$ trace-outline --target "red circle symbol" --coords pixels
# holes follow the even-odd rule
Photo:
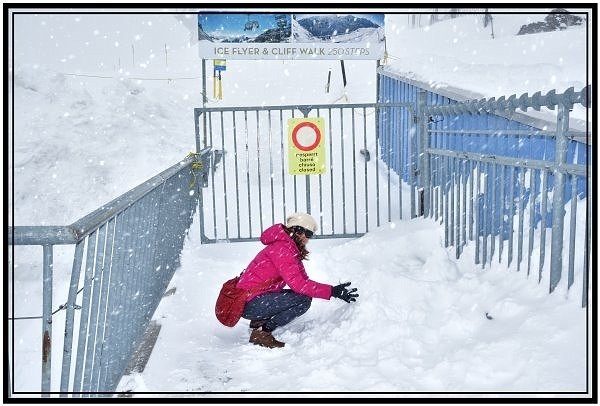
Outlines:
[[[321,140],[321,133],[318,127],[314,123],[310,122],[302,122],[295,126],[292,132],[292,140],[295,146],[299,149],[303,151],[310,151],[317,147]],[[304,129],[303,133],[307,133],[307,130],[309,130],[309,137],[314,135],[314,141],[307,145],[305,143],[301,143],[298,139],[299,132]]]

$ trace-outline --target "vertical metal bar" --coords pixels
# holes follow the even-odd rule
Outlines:
[[[512,260],[513,256],[514,218],[514,197],[515,175],[515,167],[509,167],[510,177],[509,194],[510,192],[509,201],[509,230],[508,261],[508,266],[510,267]]]
[[[398,152],[398,217],[401,221],[403,217],[402,208],[402,185],[404,184],[404,180],[402,176],[402,169],[405,164],[403,158],[404,153],[401,147]],[[406,131],[397,135],[399,139],[399,143],[401,144],[406,135],[407,138],[414,137],[414,131],[411,131],[412,121],[412,115],[407,109],[408,119],[402,124],[402,130],[406,129]],[[399,110],[398,115],[400,119],[404,119],[404,112],[401,110]]]
[[[470,195],[469,202],[469,240],[474,240],[474,235],[475,211],[474,202],[475,204],[475,193],[474,186],[475,188],[476,165],[473,161],[469,161],[469,197]]]
[[[111,322],[113,329],[108,348],[112,354],[107,373],[106,388],[112,388],[117,384],[120,373],[125,366],[122,357],[125,347],[129,345],[129,328],[124,311],[128,302],[128,295],[129,291],[131,251],[134,247],[133,240],[137,238],[132,232],[133,226],[136,221],[134,205],[123,212],[123,239],[119,248],[121,249],[120,265],[117,270],[118,274],[115,286],[111,287],[115,294],[115,305],[112,309]]]
[[[105,339],[103,343],[103,352],[98,389],[100,391],[108,391],[112,386],[112,381],[114,373],[115,365],[118,359],[119,349],[118,345],[122,328],[119,322],[123,292],[124,274],[129,237],[128,233],[130,229],[130,218],[128,210],[125,210],[116,217],[115,236],[113,250],[114,259],[111,268],[110,283],[108,287],[108,301],[106,313],[105,334]]]
[[[330,174],[329,172],[330,180],[331,218],[332,234],[335,234],[335,214],[333,185],[334,179],[333,153],[333,145],[332,141],[333,137],[332,128],[332,109],[328,108],[329,144],[329,151],[328,153],[330,165]]]
[[[297,175],[293,175],[294,193],[294,212],[298,212],[298,205],[297,186]],[[292,110],[291,114],[293,119],[295,116],[295,114],[293,110]]]
[[[481,224],[480,215],[480,163],[479,161],[475,163],[474,182],[475,192],[473,196],[474,202],[473,204],[475,212],[474,213],[474,231],[475,245],[475,264],[480,264],[480,222]]]
[[[284,156],[285,158],[284,149],[284,138],[283,127],[284,129],[283,120],[283,116],[282,114],[283,110],[279,109],[279,117],[280,139],[280,150],[281,164],[282,186],[282,194],[283,198],[282,200],[283,208],[282,206],[283,212],[283,217],[282,222],[287,218],[286,195],[285,178],[286,180],[285,171],[285,167]]]
[[[135,204],[128,208],[130,221],[126,230],[129,237],[125,246],[126,250],[123,272],[123,282],[120,287],[120,302],[117,319],[121,333],[115,341],[113,351],[115,351],[117,358],[112,373],[112,382],[118,381],[120,373],[119,369],[126,367],[127,361],[123,359],[128,352],[129,348],[133,345],[135,340],[134,331],[137,323],[135,319],[139,311],[137,301],[137,299],[134,294],[137,289],[134,276],[136,269],[137,242],[139,238],[139,204]],[[166,229],[166,234],[170,235],[170,230]],[[164,253],[160,251],[159,246],[159,255]]]
[[[342,184],[342,208],[343,230],[343,234],[347,234],[346,227],[346,202],[345,179],[345,168],[344,145],[344,131],[343,112],[343,108],[339,108],[340,113],[341,145],[341,162]]]
[[[252,213],[251,202],[250,183],[249,146],[248,141],[249,137],[248,122],[247,111],[244,111],[244,119],[245,141],[246,163],[246,173],[247,191],[248,217],[248,227],[249,237],[252,237]],[[239,213],[238,216],[239,219]]]
[[[455,252],[455,256],[458,260],[460,256],[460,223],[461,213],[460,196],[461,198],[460,189],[460,162],[455,157],[454,162],[455,169],[453,175],[455,183],[456,193],[456,206],[455,215],[456,215],[454,223],[455,225],[454,230]]]
[[[106,241],[105,265],[103,268],[102,283],[101,288],[99,310],[98,316],[99,324],[99,328],[97,332],[97,342],[99,343],[96,347],[94,357],[95,361],[95,367],[92,374],[92,384],[90,388],[92,392],[98,392],[99,377],[103,360],[105,356],[104,351],[105,332],[107,319],[106,312],[108,300],[108,286],[109,288],[113,260],[115,228],[115,218],[111,218],[108,223],[108,231]]]
[[[51,366],[52,334],[52,304],[53,264],[53,245],[43,245],[43,310],[42,333],[42,368],[41,391],[44,392],[51,392]],[[48,397],[50,394],[43,393],[41,397]]]
[[[381,226],[380,225],[380,200],[379,177],[379,160],[381,143],[380,130],[380,126],[384,119],[384,113],[378,103],[375,107],[375,115],[376,119],[375,132],[375,165],[376,195],[376,209],[377,227]]]
[[[387,109],[386,128],[386,134],[387,138],[386,147],[387,158],[386,162],[387,166],[387,196],[388,222],[391,222],[391,176],[392,154],[393,150],[392,145],[392,121],[393,117],[392,110],[389,106]]]
[[[202,147],[200,141],[200,129],[199,120],[200,116],[202,113],[200,109],[195,107],[194,112],[194,121],[195,133],[196,139],[195,137],[196,147],[196,152],[198,153],[201,151]]]
[[[213,149],[211,163],[212,161],[211,179],[212,211],[213,233],[215,240],[217,237],[217,223],[216,200],[216,186],[214,181],[215,169],[214,160],[215,158],[214,153],[213,132],[212,117],[212,113],[208,113],[208,119],[209,123],[208,128],[209,133],[210,145]]]
[[[376,63],[376,93],[375,98],[376,102],[380,102],[383,98],[385,96],[381,89],[383,83],[385,82],[386,78],[379,73],[380,63],[378,60]],[[329,75],[328,77],[328,82],[327,91],[328,93],[329,85]]]
[[[576,175],[571,175],[571,202],[570,225],[569,257],[568,276],[568,288],[570,288],[574,281],[574,256],[576,247],[575,246],[576,220],[577,206],[578,202],[577,191],[577,180]]]
[[[537,171],[533,169],[531,170],[530,183],[529,214],[529,222],[528,245],[528,255],[527,274],[529,277],[531,266],[531,260],[532,256],[534,239],[535,217],[535,206],[537,193],[536,189],[536,183]]]
[[[227,186],[227,182],[226,180],[228,176],[227,171],[226,163],[227,157],[225,147],[224,123],[223,118],[223,113],[221,110],[220,115],[221,138],[222,156],[222,167],[223,189],[223,196],[225,219],[225,237],[228,241],[229,237],[229,222],[228,205]],[[237,162],[237,157],[235,154],[234,158]],[[215,240],[217,236],[215,233]],[[213,171],[213,177],[214,175],[214,169]]]
[[[305,198],[306,204],[305,202],[306,211],[307,213],[311,213],[311,194],[310,179],[310,175],[304,175],[305,179]]]
[[[81,241],[76,244],[70,281],[68,297],[66,309],[65,328],[65,336],[63,348],[63,354],[60,389],[61,393],[61,397],[65,397],[68,390],[71,367],[71,359],[73,343],[75,305],[76,301],[81,269],[84,245],[84,241]]]
[[[561,102],[558,106],[556,143],[555,164],[553,169],[554,173],[553,213],[552,222],[551,256],[550,279],[550,293],[554,290],[561,278],[562,264],[562,256],[565,208],[564,204],[565,175],[561,168],[566,162],[568,143],[567,137],[569,125],[569,111]]]
[[[390,108],[393,113],[396,124],[392,130],[392,136],[395,142],[395,152],[398,156],[394,158],[394,163],[398,177],[398,219],[403,219],[402,190],[403,181],[405,178],[407,183],[410,178],[410,173],[413,169],[410,164],[410,154],[413,149],[411,144],[412,140],[411,136],[406,126],[407,125],[404,113],[403,107],[395,107],[396,106]],[[401,100],[401,89],[398,85],[398,95],[395,101]]]
[[[367,159],[368,155],[365,155],[364,164],[364,170],[365,192],[365,233],[369,232],[369,191],[368,184]],[[363,106],[363,149],[365,152],[365,154],[368,154],[367,145],[367,109]]]
[[[454,245],[455,214],[455,177],[454,158],[448,158],[448,165],[449,197],[449,218],[446,220],[449,224],[449,228],[448,237],[450,246]]]
[[[461,237],[461,254],[462,252],[462,246],[467,245],[467,195],[467,161],[463,160],[462,163],[461,177],[462,185],[462,214]]]
[[[150,305],[145,299],[145,293],[149,286],[161,285],[161,279],[151,282],[149,277],[145,277],[143,267],[147,225],[147,218],[146,209],[156,192],[154,191],[136,202],[135,221],[133,228],[133,234],[139,236],[133,242],[131,260],[129,267],[129,289],[124,313],[129,333],[129,345],[124,348],[124,355],[128,358],[134,352],[147,325],[146,316]],[[174,243],[161,245],[159,251],[168,251],[168,257],[172,259],[172,252],[177,244],[174,230],[177,224],[171,220],[168,229],[168,234]],[[172,197],[170,202],[171,210],[179,207],[181,201]],[[174,197],[177,192],[173,186],[167,193]],[[167,184],[174,182],[172,177],[163,183],[163,190]],[[123,364],[127,365],[128,359]],[[164,246],[169,247],[164,250]]]
[[[435,188],[433,192],[435,195],[435,219],[437,220],[442,217],[441,210],[442,191],[441,188],[441,165],[439,156],[430,154],[430,176],[431,180],[429,183]],[[429,135],[431,141],[429,143],[428,147],[432,146],[436,148],[440,148],[441,140],[444,134],[440,133],[433,133]],[[415,161],[415,165],[417,165],[419,161],[417,155],[421,151],[416,149],[413,158]],[[414,122],[415,134],[418,130],[417,118]],[[444,125],[438,126],[443,129],[448,126],[445,122]],[[419,137],[416,136],[415,145],[418,143]],[[430,212],[434,208],[430,207]],[[421,175],[418,176],[419,180]],[[421,170],[419,167],[419,173]]]
[[[202,58],[201,70],[202,72],[202,99],[203,107],[205,107],[207,100],[208,102],[206,87],[206,59]]]
[[[143,290],[140,288],[139,271],[139,257],[141,249],[140,245],[141,241],[141,228],[143,221],[142,206],[139,201],[129,208],[131,216],[130,226],[128,228],[128,233],[135,238],[129,239],[127,254],[127,258],[124,268],[121,299],[122,303],[119,310],[119,321],[121,333],[117,340],[118,346],[117,353],[119,357],[113,372],[113,382],[118,383],[122,372],[116,372],[120,369],[126,367],[129,355],[133,352],[137,342],[137,332],[141,328],[145,327],[142,320],[143,308],[143,304],[140,294]],[[172,224],[168,224],[163,230],[166,236],[172,236]],[[169,259],[169,254],[163,251],[160,244],[155,247],[158,255],[164,255]]]
[[[497,200],[496,195],[497,171],[497,164],[492,164],[491,173],[491,211],[490,216],[491,230],[490,259],[490,263],[492,262],[495,251],[495,237],[497,232],[497,228],[495,227]],[[499,240],[501,244],[501,237]]]
[[[163,188],[153,191],[145,205],[144,216],[147,220],[145,226],[145,235],[147,235],[147,239],[145,243],[143,259],[139,275],[141,279],[141,287],[143,294],[143,304],[145,311],[143,322],[143,327],[141,324],[139,335],[143,334],[150,320],[155,308],[155,304],[159,301],[170,280],[166,280],[164,284],[164,290],[160,290],[157,294],[152,291],[152,286],[154,286],[157,273],[154,264],[154,258],[157,253],[156,249],[159,235],[157,224],[159,217],[163,217],[158,210],[163,199],[164,191],[164,185]],[[177,200],[178,204],[181,208],[171,207],[171,213],[175,210],[182,214],[186,212],[193,216],[193,208],[189,207],[193,197],[186,193],[184,187],[181,186],[178,188],[180,195]],[[171,246],[175,251],[175,261],[179,262],[177,253],[183,248],[183,240],[186,235],[179,230],[185,230],[179,223],[186,223],[187,216],[175,216],[178,219],[177,238]],[[186,176],[189,172],[182,172],[177,177],[182,185],[187,185],[188,181]]]
[[[319,207],[319,230],[322,235],[323,233],[323,175],[319,174]],[[321,117],[321,113],[320,109],[317,109],[317,117]],[[329,134],[329,137],[331,137],[331,134]]]
[[[437,164],[438,179],[439,201],[439,212],[440,224],[444,224],[445,229],[446,219],[444,218],[445,196],[446,198],[445,183],[445,175],[446,177],[445,168],[445,156],[437,156],[435,157]],[[447,241],[446,235],[444,240]],[[447,230],[444,230],[445,235]]]
[[[505,237],[504,239],[505,229],[504,225],[505,223],[506,201],[507,201],[506,194],[506,171],[507,167],[502,164],[501,169],[500,180],[500,209],[498,214],[499,218],[499,224],[500,228],[499,235],[499,239],[498,262],[501,263],[502,261],[502,256],[504,245]]]
[[[439,172],[438,157],[434,155],[430,154],[431,180],[431,186],[430,193],[432,196],[432,201],[430,202],[431,214],[435,221],[438,221],[439,215]],[[415,188],[417,186],[414,181],[410,181],[412,182]]]
[[[490,187],[489,176],[489,163],[485,163],[481,165],[485,168],[485,172],[483,174],[484,183],[483,188],[483,194],[482,199],[483,199],[482,222],[483,235],[482,238],[482,264],[484,268],[487,262],[488,258],[487,253],[488,247],[489,223],[488,219],[489,215],[488,214],[490,198],[490,194],[488,191]]]
[[[304,210],[308,213],[311,213],[311,190],[310,179],[310,175],[304,175],[305,181],[305,204],[306,210]]]
[[[519,209],[518,232],[518,242],[517,267],[517,271],[520,271],[521,264],[523,256],[523,244],[524,222],[525,200],[525,168],[520,168],[520,176]]]
[[[155,275],[151,268],[153,265],[148,263],[148,259],[156,252],[150,248],[155,246],[151,233],[153,229],[151,212],[157,203],[158,194],[155,189],[138,202],[142,205],[140,238],[139,245],[140,256],[136,262],[136,270],[135,272],[138,295],[135,300],[141,311],[138,315],[139,320],[136,324],[137,328],[135,332],[136,344],[144,332],[151,316],[151,311],[154,300],[151,298],[155,295],[152,287],[156,285],[154,281]],[[172,249],[176,250],[178,235],[171,244]],[[182,206],[183,197],[177,199],[178,206]],[[187,178],[181,174],[176,177],[182,180]],[[177,223],[181,222],[183,218],[177,218]],[[164,293],[159,290],[158,294]],[[182,192],[186,189],[181,188]]]
[[[542,215],[540,229],[540,251],[539,270],[539,274],[538,283],[542,278],[542,273],[544,265],[545,259],[546,232],[547,212],[547,208],[548,192],[547,187],[548,173],[545,169],[542,172],[542,183],[540,193],[541,191],[542,197],[541,213]]]
[[[430,155],[431,180],[430,187],[431,185],[430,194],[432,197],[430,204],[430,216],[437,222],[439,222],[441,214],[440,211],[440,186],[441,182],[440,177],[440,171],[439,156],[431,154]],[[416,169],[414,181],[414,187],[417,187],[418,169]]]
[[[202,244],[208,239],[206,236],[205,213],[204,212],[204,189],[202,184],[201,186],[199,182],[196,185],[196,190],[198,194],[198,198],[197,205],[199,216],[200,234],[200,238]]]
[[[445,247],[449,247],[449,226],[450,222],[449,217],[449,175],[449,165],[448,163],[449,157],[444,156],[442,159],[443,163],[443,181],[442,185],[443,189],[442,193],[443,195],[443,211],[444,231],[444,235]]]
[[[90,309],[90,295],[96,246],[97,231],[96,230],[87,237],[87,248],[86,263],[83,284],[83,295],[80,322],[77,355],[77,360],[75,368],[73,390],[77,392],[83,389],[82,384],[85,355],[85,351],[88,335],[88,324]]]
[[[107,282],[103,292],[106,294],[106,305],[104,310],[105,314],[105,321],[103,326],[104,332],[100,357],[100,367],[97,380],[97,391],[103,391],[107,388],[106,381],[110,366],[112,362],[113,354],[112,344],[115,327],[113,321],[115,316],[116,300],[117,300],[116,289],[120,280],[119,276],[121,267],[121,259],[123,255],[123,235],[122,214],[119,214],[115,220],[115,229],[112,249],[113,251],[113,256],[111,260],[111,267]],[[79,390],[81,389],[74,385],[74,390]]]
[[[262,201],[262,188],[261,173],[260,156],[261,152],[260,143],[259,115],[259,111],[256,110],[256,129],[257,151],[257,159],[258,181],[259,208],[258,212],[260,229],[258,230],[261,231],[265,228],[263,228]],[[249,236],[252,237],[252,235]]]
[[[238,162],[237,139],[237,133],[236,118],[235,111],[232,111],[233,129],[234,154],[235,170],[235,182],[236,202],[237,218],[236,216],[237,222],[237,238],[241,238],[240,210],[239,182],[238,169]]]
[[[582,303],[582,307],[588,307],[588,294],[590,273],[589,270],[589,258],[592,254],[592,247],[591,243],[592,239],[592,214],[591,209],[593,204],[592,181],[592,173],[590,169],[591,157],[589,151],[586,155],[587,166],[586,175],[586,187],[585,191],[586,201],[586,215],[585,246],[583,260]]]
[[[269,139],[269,170],[271,201],[271,224],[275,224],[275,210],[274,203],[275,205],[274,188],[274,170],[273,163],[272,134],[272,123],[271,110],[268,110],[268,122],[269,122],[268,126],[269,130],[268,129]]]
[[[354,214],[354,233],[357,234],[358,232],[358,228],[357,215],[358,217],[357,208],[357,200],[356,169],[357,171],[356,164],[356,142],[355,125],[356,127],[355,118],[355,108],[351,108],[352,133],[352,153],[353,175],[353,192]]]
[[[429,217],[429,187],[430,181],[429,154],[427,151],[429,148],[429,135],[427,131],[427,124],[424,109],[426,106],[426,92],[422,90],[418,90],[417,109],[417,117],[418,123],[417,130],[420,141],[419,155],[421,159],[421,169],[419,172],[421,175],[421,183],[424,188],[424,200],[425,204],[424,211],[424,217]]]
[[[164,249],[169,247],[161,243],[163,240],[165,232],[172,236],[174,233],[171,220],[174,213],[179,213],[181,209],[174,207],[172,199],[173,187],[171,181],[163,182],[163,183],[156,200],[154,207],[156,215],[156,222],[154,227],[154,232],[157,236],[152,247],[154,252],[152,269],[154,273],[154,279],[159,280],[166,285],[169,282],[163,282],[169,279],[172,275],[170,268],[173,258],[173,253]],[[175,250],[174,243],[171,247]]]
[[[111,334],[106,348],[110,354],[110,361],[108,365],[106,380],[105,385],[105,389],[112,388],[120,373],[124,367],[122,358],[126,348],[130,343],[130,325],[132,322],[126,319],[127,314],[126,310],[130,300],[129,293],[131,284],[130,280],[131,270],[131,255],[133,247],[133,239],[138,237],[134,233],[133,226],[136,221],[135,206],[131,206],[122,214],[121,221],[123,238],[119,243],[121,252],[120,261],[118,265],[115,286],[111,286],[111,292],[116,300],[111,312],[111,318],[109,322],[111,325]]]
[[[408,123],[406,124],[409,150],[407,154],[408,165],[409,169],[408,180],[410,188],[410,200],[411,202],[410,213],[411,218],[417,218],[417,211],[415,205],[415,191],[417,187],[415,183],[415,174],[418,169],[417,164],[417,158],[416,127],[414,122],[415,118],[411,109],[407,109]],[[402,171],[400,171],[400,181],[399,196],[401,212],[401,219],[402,217]],[[422,185],[422,188],[431,187],[431,185]],[[400,165],[402,162],[400,158]]]
[[[96,341],[96,334],[98,323],[98,307],[101,280],[101,276],[104,258],[104,250],[106,242],[106,224],[103,224],[98,231],[96,257],[93,276],[90,282],[92,286],[92,298],[90,310],[90,316],[85,364],[84,372],[83,387],[83,391],[90,391],[90,387],[92,371],[92,364],[95,351]]]
[[[322,235],[323,233],[323,193],[322,176],[320,173],[318,176],[319,189],[318,187],[319,195],[319,230]],[[320,110],[321,109],[317,109],[317,117],[321,117]],[[329,134],[329,137],[331,137],[331,134]]]

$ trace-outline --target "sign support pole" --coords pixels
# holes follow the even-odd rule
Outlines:
[[[310,175],[305,175],[306,185],[306,207],[307,213],[311,213],[311,205],[310,182]]]
[[[347,84],[345,68],[344,64],[344,60],[340,60],[341,64],[341,69],[343,81],[344,91],[345,89]]]
[[[207,107],[206,106],[206,59],[202,58],[202,98],[203,108]]]
[[[206,59],[202,58],[202,105],[205,109],[207,100],[206,92]],[[203,139],[204,143],[203,148],[207,148],[207,136],[206,138],[207,130],[206,113],[202,114],[203,124]]]

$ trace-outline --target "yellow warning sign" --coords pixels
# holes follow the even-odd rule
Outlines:
[[[325,147],[324,120],[321,116],[311,118],[292,118],[288,119],[288,150],[289,172],[292,175],[304,175],[323,174],[325,171]]]

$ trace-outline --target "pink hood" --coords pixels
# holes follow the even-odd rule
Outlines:
[[[301,260],[299,251],[294,242],[287,234],[282,224],[276,224],[263,231],[260,240],[266,247],[258,253],[256,257],[252,260],[238,282],[238,287],[255,291],[249,296],[248,301],[262,293],[271,292],[281,292],[286,285],[295,292],[315,298],[330,299],[332,286],[312,281],[307,275]],[[268,281],[272,281],[269,285],[265,286]]]

